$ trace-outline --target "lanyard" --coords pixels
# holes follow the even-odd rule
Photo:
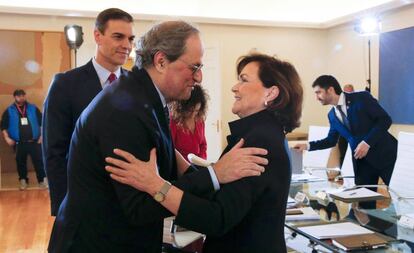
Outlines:
[[[18,110],[22,117],[26,117],[26,103],[23,107],[23,112],[17,104],[16,105],[16,106]]]

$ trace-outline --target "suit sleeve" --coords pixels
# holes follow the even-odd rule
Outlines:
[[[101,133],[98,136],[100,148],[103,154],[103,159],[106,157],[117,157],[113,152],[113,148],[119,148],[129,152],[142,161],[149,161],[149,153],[152,148],[156,146],[153,133],[154,129],[149,130],[145,125],[142,120],[127,113],[118,111],[109,114],[107,121],[101,129]],[[163,207],[148,194],[127,185],[121,184],[114,180],[110,179],[112,183],[119,201],[123,210],[130,223],[134,225],[142,225],[156,221],[172,215],[168,210]],[[207,188],[213,189],[208,173],[204,173],[194,172],[184,176],[174,183],[178,187],[186,191],[203,191]],[[162,154],[157,151],[157,160],[162,159]]]
[[[364,107],[367,113],[367,117],[369,117],[374,123],[370,130],[364,138],[364,141],[370,145],[371,147],[375,145],[387,132],[392,123],[391,117],[388,114],[379,104],[376,99],[369,94],[364,92],[364,96],[362,100],[364,104]]]
[[[207,234],[208,235],[219,236],[224,234],[237,224],[244,218],[256,201],[266,189],[270,183],[282,185],[289,184],[289,180],[282,182],[278,182],[279,178],[281,181],[287,177],[277,177],[271,176],[278,172],[278,166],[283,163],[281,154],[286,154],[282,144],[277,145],[273,144],[266,144],[270,141],[263,138],[258,138],[253,141],[247,137],[245,146],[261,147],[273,150],[268,155],[269,162],[264,173],[260,176],[243,178],[243,179],[224,185],[210,200],[202,198],[187,192],[184,193],[176,219],[177,224],[192,230]],[[288,167],[286,155],[285,157],[285,165]],[[276,181],[271,182],[272,178],[278,178]]]
[[[329,135],[325,138],[320,140],[308,142],[310,146],[309,151],[325,149],[333,147],[337,144],[339,138],[339,134],[333,125],[333,123],[330,117],[329,116],[330,128],[328,134]]]
[[[43,151],[45,170],[47,174],[49,185],[51,200],[51,209],[52,215],[56,215],[60,205],[66,193],[67,183],[67,155],[73,129],[72,123],[73,124],[71,107],[70,102],[70,97],[68,93],[69,83],[65,81],[62,74],[58,74],[54,78],[50,86],[49,92],[45,100],[44,105],[42,129],[43,143]]]

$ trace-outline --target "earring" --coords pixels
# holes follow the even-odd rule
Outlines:
[[[264,104],[267,108],[268,105],[268,102],[266,101],[265,100]]]

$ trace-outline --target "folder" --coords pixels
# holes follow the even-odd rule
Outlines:
[[[370,201],[382,199],[386,198],[382,195],[366,188],[356,188],[358,189],[347,190],[340,192],[336,192],[328,194],[333,198],[347,203],[355,202]]]
[[[337,247],[341,249],[346,251],[359,250],[364,250],[373,249],[377,248],[384,247],[393,239],[389,237],[382,235],[378,233],[372,233],[374,234],[356,235],[336,238],[332,238],[332,244]]]

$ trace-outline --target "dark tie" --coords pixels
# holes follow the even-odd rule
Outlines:
[[[344,112],[343,113],[342,107],[341,105],[337,105],[336,107],[337,109],[340,113],[342,119],[342,123],[347,127],[348,130],[352,129],[350,127],[350,124],[347,117]]]
[[[113,73],[111,73],[108,78],[109,84],[110,84],[117,79],[117,76]]]
[[[168,126],[169,124],[169,119],[170,121],[169,114],[168,106],[165,106],[164,108],[164,112],[166,119]]]

